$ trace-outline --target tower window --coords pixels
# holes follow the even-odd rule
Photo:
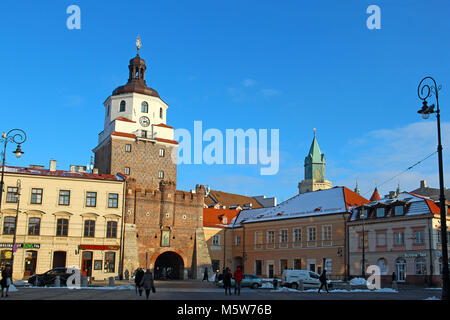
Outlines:
[[[160,108],[160,118],[163,119],[163,110],[164,109]]]
[[[107,116],[111,115],[110,114],[110,104],[108,104],[107,107]]]
[[[148,103],[144,101],[143,103],[142,101],[141,108],[141,112],[144,113],[148,113]]]
[[[130,174],[130,168],[129,167],[125,167],[124,172],[127,176],[128,175]]]
[[[120,107],[119,112],[124,112],[126,107],[126,103],[123,99],[120,104]]]
[[[159,149],[159,155],[160,157],[164,157],[165,155],[165,150],[163,149]]]
[[[131,152],[131,148],[132,148],[131,144],[126,144],[125,147],[125,151],[127,152]]]
[[[159,179],[163,179],[164,177],[164,171],[159,171],[158,173],[158,177]]]

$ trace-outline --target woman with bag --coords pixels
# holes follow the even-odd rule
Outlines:
[[[10,271],[10,267],[8,264],[2,271],[2,278],[0,282],[2,291],[1,293],[1,297],[3,297],[4,296],[3,291],[4,293],[4,289],[6,289],[6,297],[8,297],[9,285],[10,287],[11,282],[10,275],[11,277]]]
[[[148,299],[150,292],[150,290],[152,290],[154,294],[155,290],[154,285],[153,276],[150,270],[148,269],[147,269],[141,281],[140,285],[144,288],[146,295],[146,299]]]

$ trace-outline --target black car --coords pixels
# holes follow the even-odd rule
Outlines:
[[[28,279],[28,283],[32,285],[33,286],[53,286],[55,283],[56,276],[60,276],[60,285],[62,286],[66,286],[66,283],[67,279],[71,274],[67,272],[67,268],[61,267],[57,267],[59,268],[54,268],[42,274],[37,274],[32,276]]]

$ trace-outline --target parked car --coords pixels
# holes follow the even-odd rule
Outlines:
[[[249,287],[253,289],[256,289],[262,286],[262,279],[257,276],[254,274],[244,274],[244,275],[243,279],[241,283],[241,287]],[[218,282],[218,286],[223,287],[223,281],[221,280],[219,281]],[[231,286],[234,287],[235,285],[235,280],[233,279],[231,279]]]
[[[51,286],[55,284],[55,282],[56,276],[60,276],[60,285],[62,286],[66,286],[66,283],[67,279],[71,274],[67,272],[67,268],[61,267],[57,267],[59,268],[54,268],[42,274],[36,274],[32,276],[28,279],[28,283],[34,286]]]
[[[295,269],[289,270],[287,269],[283,271],[281,282],[281,285],[289,287],[295,289],[299,289],[299,280],[303,281],[303,286],[306,290],[311,288],[316,289],[320,287],[320,282],[319,277],[320,277],[317,273],[307,270],[301,270]],[[330,284],[330,280],[326,282]]]

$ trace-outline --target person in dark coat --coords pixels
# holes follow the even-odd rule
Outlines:
[[[1,293],[1,297],[4,297],[4,291],[6,288],[6,297],[8,297],[8,294],[10,282],[11,273],[9,265],[7,265],[2,271],[1,276],[2,274],[2,278],[0,282],[2,291]]]
[[[329,293],[328,288],[326,274],[326,270],[324,269],[322,273],[319,278],[319,279],[321,283],[320,287],[319,288],[318,293],[320,293],[320,290],[323,288],[321,287],[325,287],[327,293]]]
[[[202,282],[206,280],[208,283],[209,281],[208,275],[208,271],[207,267],[205,267],[204,272],[204,276]]]
[[[148,269],[147,269],[141,281],[140,285],[144,288],[146,295],[146,299],[148,299],[149,295],[151,290],[154,290],[154,285],[153,276],[150,270]]]
[[[227,290],[230,296],[231,294],[231,283],[232,275],[230,270],[228,267],[224,270],[223,277],[223,283],[225,291],[226,296],[227,294]]]
[[[392,282],[396,281],[397,279],[397,277],[395,271],[392,273]]]
[[[136,295],[138,291],[139,293],[139,295],[142,296],[142,287],[141,282],[144,275],[144,272],[142,268],[139,268],[136,272],[135,279],[136,293]]]

